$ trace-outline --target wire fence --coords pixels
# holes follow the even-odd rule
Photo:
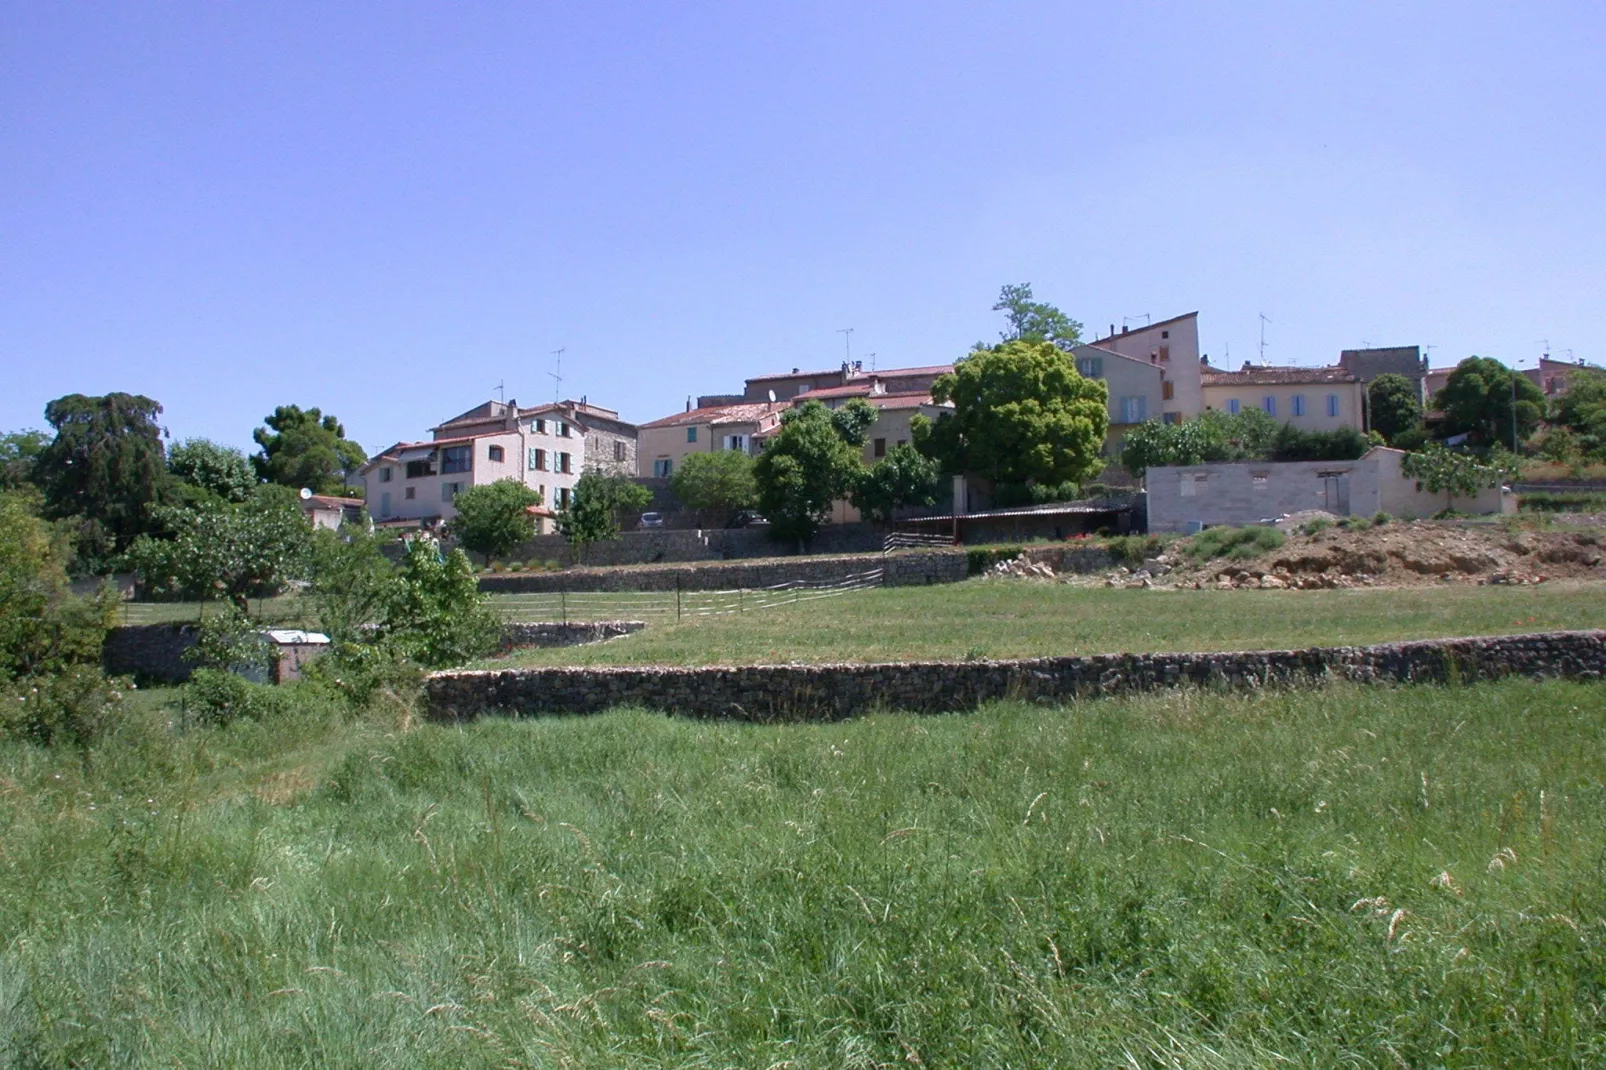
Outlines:
[[[756,612],[837,596],[882,586],[885,570],[879,567],[828,582],[792,581],[767,587],[714,590],[679,590],[620,592],[560,592],[498,595],[491,600],[490,607],[507,621],[559,621],[608,619],[685,621],[723,615]]]
[[[940,547],[949,547],[954,545],[955,541],[951,535],[932,533],[908,532],[894,531],[884,539],[883,552],[889,552],[896,549]]]

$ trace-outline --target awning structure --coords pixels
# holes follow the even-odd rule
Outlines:
[[[426,459],[433,456],[436,450],[434,444],[413,447],[400,451],[397,460],[403,462]]]

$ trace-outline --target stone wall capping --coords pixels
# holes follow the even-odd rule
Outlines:
[[[879,709],[950,713],[1000,698],[1045,703],[1184,686],[1245,690],[1316,684],[1333,680],[1367,683],[1471,681],[1511,676],[1600,679],[1606,671],[1606,629],[1514,635],[1400,641],[1373,645],[1231,652],[1129,652],[1003,660],[798,663],[752,665],[559,667],[445,671],[426,679],[426,706],[431,719],[461,722],[489,712],[521,715],[593,713],[618,705],[636,705],[690,717],[767,722],[843,719]]]

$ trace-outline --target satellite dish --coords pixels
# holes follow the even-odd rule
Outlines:
[[[299,495],[300,499],[304,501],[310,499],[313,495],[312,489],[306,488],[300,488]]]
[[[777,399],[775,392],[772,388],[768,392],[768,399],[771,404],[775,403]]]

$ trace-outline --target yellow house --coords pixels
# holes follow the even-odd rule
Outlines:
[[[1366,431],[1365,386],[1358,376],[1341,367],[1258,366],[1247,363],[1237,372],[1205,368],[1202,375],[1203,407],[1233,414],[1255,407],[1283,422],[1305,431],[1328,431],[1344,428]]]

